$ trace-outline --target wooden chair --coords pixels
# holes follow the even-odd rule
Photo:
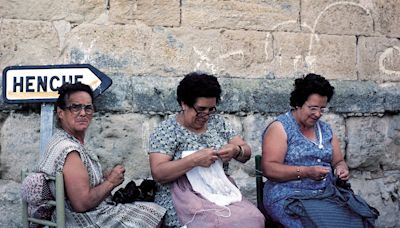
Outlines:
[[[263,200],[263,187],[264,185],[262,172],[261,165],[261,155],[256,155],[255,158],[256,179],[256,183],[257,201],[257,205],[258,209],[264,213]]]
[[[257,206],[259,210],[263,213],[266,220],[265,227],[278,228],[284,227],[282,225],[273,221],[266,211],[263,205],[263,190],[264,184],[262,170],[261,162],[262,156],[260,155],[256,155],[255,158],[256,179],[256,183],[257,201]]]
[[[22,203],[22,222],[24,228],[28,228],[31,223],[35,224],[39,224],[46,227],[50,227],[65,228],[65,207],[64,209],[65,204],[64,199],[64,188],[63,173],[57,173],[55,177],[50,175],[49,179],[55,181],[56,188],[55,195],[55,200],[49,200],[45,203],[49,205],[55,206],[56,216],[56,221],[54,222],[50,220],[40,219],[29,216],[28,211],[28,206],[27,202],[23,199],[21,199]],[[26,171],[22,171],[22,180],[25,179],[28,174]]]

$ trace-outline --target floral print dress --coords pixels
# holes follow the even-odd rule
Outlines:
[[[284,164],[295,166],[322,166],[330,168],[333,151],[331,141],[333,136],[330,126],[326,123],[320,120],[315,123],[315,128],[317,139],[316,141],[312,141],[304,136],[300,131],[299,126],[291,112],[288,112],[277,117],[277,121],[281,122],[287,135],[288,145],[286,156],[284,160]],[[285,213],[284,208],[285,200],[291,196],[296,195],[300,193],[309,195],[321,193],[332,180],[333,175],[331,171],[327,177],[319,182],[308,178],[304,178],[299,180],[294,180],[283,182],[275,182],[270,180],[266,181],[263,194],[264,206],[268,213],[274,220],[278,221],[286,227],[302,227],[300,220],[289,216]],[[318,126],[320,129],[322,134],[319,134]]]
[[[213,115],[209,117],[206,133],[197,134],[190,131],[185,128],[176,121],[176,115],[173,115],[164,121],[155,129],[150,138],[150,153],[154,153],[154,152],[166,154],[172,157],[173,160],[181,159],[182,151],[188,151],[199,150],[205,148],[215,148],[217,149],[228,143],[233,137],[237,135],[231,126],[226,122],[222,116],[218,115]],[[181,225],[177,217],[174,207],[170,190],[170,184],[157,184],[158,187],[155,198],[155,202],[167,209],[164,225],[170,227],[180,227]],[[227,170],[227,164],[225,164],[225,170]]]

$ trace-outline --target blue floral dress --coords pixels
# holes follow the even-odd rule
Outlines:
[[[281,122],[287,135],[288,145],[286,156],[284,160],[284,164],[296,166],[322,166],[331,168],[331,164],[333,151],[331,142],[332,138],[332,131],[329,125],[322,121],[318,120],[315,125],[315,132],[317,139],[315,142],[305,137],[300,131],[299,126],[291,112],[288,112],[277,117],[276,121]],[[303,227],[299,219],[287,215],[284,210],[284,204],[286,199],[291,196],[300,194],[309,194],[307,195],[317,194],[323,191],[327,185],[332,181],[332,170],[327,177],[319,182],[308,178],[304,178],[300,180],[294,180],[283,182],[266,181],[263,194],[264,206],[268,213],[274,220],[279,222],[286,227]],[[318,126],[319,126],[321,134],[319,134]]]
[[[231,126],[226,122],[222,116],[216,115],[209,116],[207,127],[207,131],[201,134],[197,134],[190,131],[185,128],[176,121],[176,115],[172,115],[158,126],[150,136],[150,153],[154,152],[167,154],[172,157],[173,160],[181,159],[182,151],[186,151],[199,150],[205,148],[215,148],[217,149],[228,143],[233,137],[237,135]],[[167,209],[164,222],[164,225],[168,227],[180,227],[181,225],[178,219],[173,203],[169,184],[157,184],[157,191],[155,197],[155,202],[163,207]]]

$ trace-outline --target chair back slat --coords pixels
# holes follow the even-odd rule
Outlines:
[[[63,175],[62,173],[57,173],[56,176],[48,176],[48,180],[54,180],[56,188],[55,195],[55,200],[47,200],[45,203],[52,206],[55,206],[56,216],[56,221],[54,222],[50,220],[34,218],[29,216],[28,211],[28,203],[21,196],[22,206],[22,223],[24,228],[29,228],[30,223],[33,223],[43,225],[50,227],[65,228],[65,199]],[[22,170],[21,173],[22,181],[30,174],[27,170]]]
[[[261,211],[263,208],[263,178],[261,166],[261,155],[256,155],[255,158],[256,179],[256,183],[257,201],[257,206]]]
[[[61,173],[57,173],[56,176],[56,208],[57,224],[57,228],[64,228],[65,226],[65,210],[64,191],[64,187],[63,174]]]

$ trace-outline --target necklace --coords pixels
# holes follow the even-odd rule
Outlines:
[[[315,124],[317,124],[319,140],[319,144],[318,144],[313,141],[312,142],[316,145],[317,145],[319,149],[323,149],[324,147],[322,143],[323,139],[322,137],[323,137],[322,135],[320,126],[318,122]]]
[[[304,137],[314,144],[314,145],[318,146],[318,148],[322,150],[323,148],[324,150],[323,142],[323,138],[322,133],[319,122],[316,122],[318,133],[318,135],[319,143],[317,143],[312,140],[310,140],[310,139],[306,137],[302,134],[303,136]],[[289,113],[286,113],[287,117],[288,115],[290,119],[299,126],[299,125],[296,121],[294,115],[292,114],[293,119],[291,118],[290,117]],[[300,127],[298,129],[300,132]]]

